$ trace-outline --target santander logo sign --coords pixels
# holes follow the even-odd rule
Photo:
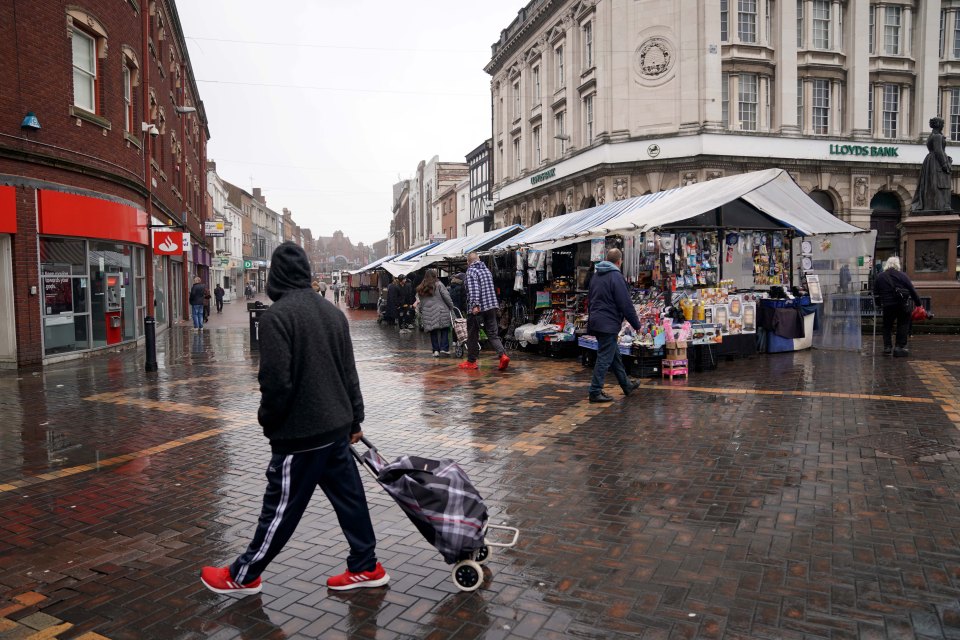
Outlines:
[[[154,255],[179,255],[183,253],[183,232],[158,231],[154,231],[153,242]]]

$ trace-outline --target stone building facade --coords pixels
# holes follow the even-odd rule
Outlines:
[[[909,209],[924,156],[929,117],[942,113],[948,138],[960,141],[960,1],[949,0],[531,0],[499,37],[485,70],[492,76],[493,134],[495,225],[526,223],[604,203],[733,174],[777,166],[786,169],[810,196],[837,216],[855,225],[879,230],[877,258],[898,251],[898,224]]]

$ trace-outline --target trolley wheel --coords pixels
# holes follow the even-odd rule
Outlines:
[[[457,358],[461,358],[463,356],[464,350],[464,345],[462,344],[458,344],[455,349],[455,354]]]
[[[474,557],[474,561],[479,564],[482,565],[486,563],[489,560],[491,551],[487,545],[484,545],[477,550]]]
[[[483,577],[482,568],[480,564],[472,560],[466,560],[456,563],[452,570],[452,577],[454,582],[461,591],[469,592],[478,589],[482,583]]]

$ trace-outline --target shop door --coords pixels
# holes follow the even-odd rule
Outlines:
[[[871,229],[877,231],[876,246],[874,258],[875,262],[874,276],[880,271],[882,264],[888,257],[899,254],[900,234],[898,226],[901,219],[901,204],[898,198],[894,193],[881,191],[875,195],[871,201]]]
[[[0,368],[16,367],[16,332],[14,306],[12,265],[12,240],[10,235],[0,233]]]

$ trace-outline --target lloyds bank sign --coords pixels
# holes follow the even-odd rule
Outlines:
[[[844,144],[829,144],[829,154],[833,156],[855,156],[878,157],[899,157],[899,148],[894,146],[871,146]]]

